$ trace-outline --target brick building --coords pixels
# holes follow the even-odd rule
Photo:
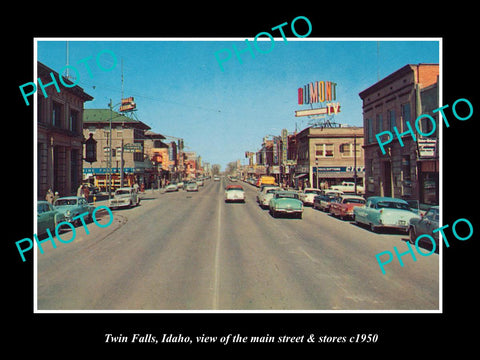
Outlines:
[[[57,91],[55,84],[49,85],[43,88],[47,95],[46,97],[41,90],[37,91],[37,199],[44,199],[48,189],[59,192],[60,196],[74,195],[82,180],[83,130],[83,120],[84,102],[93,100],[93,96],[88,95],[80,86],[64,87],[59,79],[59,74],[42,63],[37,62],[37,73],[43,84],[52,83],[53,77],[60,91]],[[72,85],[74,84],[63,76],[62,81],[66,84]]]
[[[438,108],[438,86],[439,64],[408,64],[358,94],[363,102],[363,114],[365,138],[364,150],[365,156],[366,197],[375,195],[418,200],[422,203],[438,204],[439,175],[438,152],[438,114],[433,114],[432,110]],[[436,131],[427,138],[416,131],[415,120],[420,114],[428,114],[436,120]],[[394,126],[402,135],[403,147],[396,136],[392,142],[385,146],[385,155],[381,150],[375,135],[387,130],[394,134]],[[418,124],[422,133],[427,134],[433,130],[433,124],[427,119],[422,119]],[[408,132],[407,122],[412,126],[417,142]]]

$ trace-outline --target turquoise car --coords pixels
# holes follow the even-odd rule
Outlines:
[[[81,197],[73,196],[68,197],[63,197],[56,200],[54,204],[56,209],[60,211],[64,216],[66,221],[70,222],[75,226],[81,225],[81,219],[79,218],[72,220],[77,216],[88,211],[88,215],[84,216],[85,221],[88,222],[92,221],[92,214],[95,208],[87,202],[85,198]]]
[[[368,198],[365,206],[354,207],[354,220],[356,224],[363,224],[368,226],[372,232],[376,232],[379,228],[390,228],[399,229],[408,232],[410,224],[410,219],[415,218],[420,218],[420,216],[413,211],[405,200],[395,198],[374,196]]]
[[[64,215],[57,209],[53,205],[46,201],[37,201],[37,235],[46,233],[46,229],[49,229],[52,234],[54,234],[55,229],[59,223],[65,221]]]
[[[275,217],[280,214],[292,214],[301,219],[303,211],[303,202],[299,198],[297,193],[292,191],[276,191],[273,196],[269,203],[269,211],[272,216]]]

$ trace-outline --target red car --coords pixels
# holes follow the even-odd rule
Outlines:
[[[367,202],[362,196],[348,195],[342,195],[338,202],[331,203],[330,208],[330,213],[335,216],[340,217],[342,220],[348,218],[353,218],[353,211],[354,207],[358,206],[362,206]]]

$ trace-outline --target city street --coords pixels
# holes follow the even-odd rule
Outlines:
[[[224,187],[229,181],[223,177],[219,183],[208,179],[198,192],[179,192],[146,191],[139,207],[113,211],[114,223],[105,229],[88,223],[89,235],[79,226],[76,241],[68,244],[59,244],[57,249],[46,249],[44,254],[37,253],[37,292],[38,310],[439,310],[439,257],[437,253],[427,257],[417,256],[416,263],[408,253],[402,259],[405,264],[402,268],[395,257],[390,264],[385,265],[386,275],[382,273],[374,255],[383,251],[392,251],[395,245],[401,253],[407,250],[405,242],[407,235],[392,231],[385,231],[379,234],[306,206],[301,219],[283,217],[275,219],[255,202],[257,188],[246,183],[236,182],[245,188],[246,203],[224,203]]]

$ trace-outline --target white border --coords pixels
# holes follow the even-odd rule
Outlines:
[[[215,314],[222,313],[254,314],[258,313],[305,314],[331,313],[338,314],[377,314],[388,313],[392,314],[417,313],[430,313],[439,314],[443,313],[443,243],[439,241],[439,310],[433,310],[39,310],[37,294],[37,243],[33,241],[34,245],[33,249],[34,253],[33,259],[34,275],[33,287],[34,299],[34,313],[90,313],[97,314],[112,313],[131,314],[174,313],[178,314],[207,313]],[[49,37],[47,38],[34,38],[33,67],[34,79],[37,79],[38,41],[152,41],[227,41],[253,41],[254,37],[244,37],[180,38],[104,38],[97,38],[83,37],[79,38],[59,37]],[[388,37],[318,38],[314,37],[296,38],[287,37],[287,41],[339,41],[381,41],[385,42],[394,41],[437,41],[439,45],[439,81],[438,85],[439,101],[439,107],[443,106],[443,37]],[[33,200],[34,208],[34,233],[37,233],[37,211],[36,207],[38,195],[37,178],[37,141],[38,120],[37,107],[37,96],[33,96],[34,116],[34,196]],[[439,117],[439,140],[437,144],[437,152],[439,149],[439,187],[440,227],[443,223],[443,127]],[[257,41],[271,41],[268,37],[257,38]],[[274,37],[274,41],[284,41],[283,37]]]

